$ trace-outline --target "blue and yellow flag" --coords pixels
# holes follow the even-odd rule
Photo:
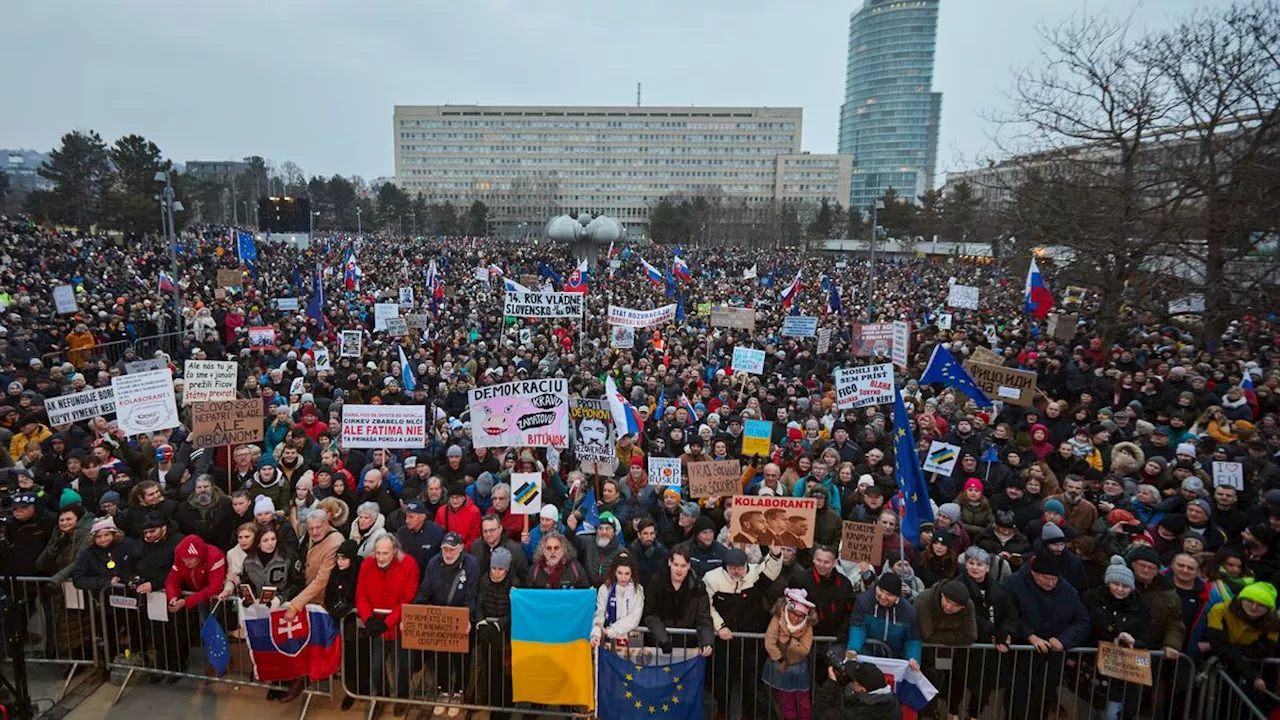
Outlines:
[[[594,709],[594,694],[592,651],[589,639],[596,603],[596,591],[591,589],[565,590],[512,589],[511,594],[512,628],[511,649],[512,671],[512,699],[517,702],[530,702],[551,705],[578,705]]]
[[[701,657],[667,665],[647,666],[633,664],[611,652],[600,652],[600,706],[598,715],[601,720],[632,720],[660,718],[667,720],[701,720],[703,716],[702,694],[705,674],[705,659]]]

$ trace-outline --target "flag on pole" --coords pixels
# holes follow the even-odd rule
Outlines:
[[[672,274],[677,277],[687,282],[692,282],[693,278],[689,267],[681,257],[677,256],[673,259],[672,268]]]
[[[626,399],[618,389],[612,377],[606,376],[606,397],[608,401],[618,437],[629,434],[640,434],[643,430],[643,422],[635,409]]]
[[[347,290],[357,292],[359,291],[362,274],[357,262],[354,247],[349,248],[344,270],[344,283]]]
[[[169,274],[162,269],[159,273],[159,287],[161,291],[170,292],[174,291],[175,287],[173,279]]]
[[[541,277],[551,280],[554,284],[561,285],[563,284],[563,278],[552,268],[545,262],[541,262],[539,266],[539,273]]]
[[[676,289],[674,277],[671,272],[670,268],[668,268],[665,278],[666,287],[665,292],[666,297],[674,297],[676,294]]]
[[[937,345],[920,379],[923,384],[939,383],[959,390],[972,399],[981,407],[989,407],[994,404],[977,385],[970,374],[955,359],[950,352]]]
[[[1025,300],[1025,312],[1039,318],[1044,318],[1054,306],[1055,302],[1052,294],[1045,284],[1037,263],[1033,257],[1030,264],[1026,281]]]
[[[318,330],[324,330],[326,326],[324,312],[324,294],[323,285],[319,270],[313,276],[311,295],[308,303],[306,312],[308,317],[315,318]]]
[[[615,246],[612,240],[606,254],[606,259],[613,260],[616,256],[616,251]]]
[[[685,314],[683,298],[683,294],[678,295],[678,301],[676,311],[676,322],[679,324],[683,323],[685,318]]]
[[[694,406],[685,393],[681,393],[679,401],[679,406],[685,409],[692,419],[693,422],[698,422],[700,418]]]
[[[758,262],[750,268],[744,271],[743,275],[743,279],[756,279],[758,271]]]
[[[412,368],[409,361],[404,353],[403,346],[397,346],[401,368],[401,384],[405,394],[411,394],[416,388],[416,382]]]
[[[583,258],[580,263],[570,275],[563,288],[563,292],[587,293],[588,287],[588,263],[586,258]]]
[[[789,308],[800,290],[801,284],[802,270],[798,270],[791,284],[784,288],[780,295],[782,308]]]
[[[641,257],[640,262],[646,273],[648,279],[656,285],[660,285],[665,282],[665,278],[664,274]]]
[[[525,286],[508,277],[504,277],[504,287],[507,292],[531,292],[531,290]]]
[[[827,314],[842,314],[842,300],[839,285],[832,281],[826,307]]]
[[[914,545],[919,543],[920,523],[932,522],[934,518],[927,488],[915,446],[915,441],[900,390],[895,388],[894,398],[893,433],[895,460],[895,477],[902,495],[903,511],[902,536]]]

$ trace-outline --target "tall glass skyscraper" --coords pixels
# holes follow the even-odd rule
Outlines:
[[[864,211],[891,186],[899,195],[914,199],[931,187],[935,169],[942,94],[931,92],[939,0],[865,0],[863,7],[850,15],[845,100],[842,104],[838,153],[853,156],[852,180],[849,206]]]

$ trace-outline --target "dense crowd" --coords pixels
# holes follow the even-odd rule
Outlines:
[[[995,692],[1032,718],[1054,711],[1066,652],[1105,641],[1223,665],[1263,705],[1276,674],[1262,670],[1277,644],[1276,584],[1280,577],[1280,336],[1273,316],[1240,317],[1223,337],[1196,342],[1193,328],[1134,317],[1109,347],[1102,345],[1087,292],[1075,332],[1049,334],[1045,322],[1024,314],[1022,280],[989,263],[919,257],[880,262],[875,276],[874,319],[911,322],[909,363],[896,374],[921,456],[936,439],[962,448],[951,476],[928,475],[933,521],[903,529],[891,406],[837,408],[833,369],[871,361],[853,354],[868,304],[865,260],[791,251],[689,248],[683,255],[694,279],[650,282],[639,261],[670,266],[672,249],[636,243],[591,265],[583,319],[537,320],[502,317],[503,276],[540,285],[575,268],[567,246],[478,239],[320,238],[306,251],[259,240],[253,267],[241,264],[231,230],[212,227],[180,236],[177,258],[183,322],[175,322],[167,246],[161,239],[79,237],[9,221],[0,228],[0,381],[0,462],[13,495],[3,573],[68,580],[84,590],[165,591],[175,615],[216,599],[287,606],[292,614],[315,602],[347,620],[375,658],[398,653],[400,605],[410,603],[468,607],[476,646],[500,646],[509,635],[511,588],[598,588],[593,642],[719,657],[710,680],[734,720],[773,702],[787,720],[805,720],[831,706],[822,693],[841,693],[870,714],[895,712],[893,697],[856,658],[884,646],[951,689],[949,713],[981,711]],[[519,378],[567,378],[571,396],[600,398],[608,376],[639,412],[644,430],[617,439],[615,473],[582,473],[570,449],[473,447],[466,391]],[[746,543],[730,535],[731,498],[697,498],[650,481],[650,457],[742,461],[742,494],[817,498],[813,548]],[[138,358],[137,348],[171,368],[184,426],[128,437],[110,416],[50,428],[44,399],[106,385]],[[262,398],[264,440],[229,448],[193,448],[181,376],[187,359],[235,360],[241,398]],[[980,407],[954,389],[918,381],[936,346],[962,360],[981,347],[1038,376],[1035,405]],[[424,405],[430,427],[422,449],[348,448],[339,440],[345,404]],[[647,309],[678,302],[679,320],[641,332],[631,350],[611,346],[606,306]],[[374,302],[396,302],[400,286],[412,287],[429,326],[401,338],[374,329]],[[841,559],[842,522],[878,523],[883,529],[885,557],[878,565]],[[473,658],[458,654],[435,672],[447,715],[457,717]],[[1108,717],[1133,717],[1152,697],[1119,683],[1090,695]],[[540,515],[513,514],[511,473],[541,472],[545,493]],[[835,331],[829,351],[818,354],[816,338],[781,337],[783,316],[798,312]],[[712,328],[702,309],[714,303],[755,308],[755,331]],[[744,422],[757,418],[775,423],[768,456],[742,456]],[[744,344],[766,350],[764,374],[741,377],[730,367],[733,347]],[[934,669],[936,646],[989,645],[946,673]],[[501,667],[490,667],[470,701],[504,707]],[[946,308],[948,286],[956,282],[981,288],[979,310]],[[397,678],[367,677],[384,693],[404,697],[411,663],[396,663]],[[1186,692],[1190,663],[1162,665],[1165,693]],[[338,357],[342,330],[362,331],[360,357]],[[77,311],[57,314],[52,290],[70,284]],[[323,318],[306,310],[317,272],[324,283]],[[273,326],[274,346],[250,347],[248,328]],[[1239,488],[1214,471],[1215,461],[1242,464]],[[790,308],[779,297],[799,270],[803,284]],[[352,252],[362,271],[358,288],[348,288],[346,262]],[[240,270],[240,288],[219,288],[218,270]],[[443,284],[437,300],[425,285],[433,260]],[[67,626],[53,640],[64,645],[89,641]],[[304,689],[301,680],[272,694],[290,701]],[[275,310],[278,297],[299,297],[299,311]],[[158,661],[176,670],[186,647]],[[404,390],[403,350],[414,389]]]

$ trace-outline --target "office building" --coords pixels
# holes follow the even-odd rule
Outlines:
[[[229,160],[213,161],[201,161],[195,160],[186,162],[184,168],[185,173],[195,178],[210,180],[226,180],[237,176],[249,170],[250,164],[247,159],[243,161],[233,161]]]
[[[428,203],[468,204],[477,199],[486,203],[499,226],[539,225],[558,213],[609,215],[643,234],[650,207],[666,196],[718,196],[755,205],[782,202],[814,205],[823,199],[840,200],[848,194],[849,159],[833,155],[810,155],[801,152],[802,110],[796,108],[490,106],[397,106],[394,113],[395,177],[400,187],[411,195],[421,194]]]
[[[53,183],[39,175],[39,168],[49,160],[49,154],[27,149],[0,149],[0,170],[6,174],[10,192],[16,195],[23,194],[35,190],[49,190],[53,188]]]
[[[845,96],[841,111],[838,153],[853,156],[850,206],[865,210],[889,188],[914,200],[932,186],[936,160],[942,94],[931,91],[936,43],[936,30],[940,0],[865,0],[864,5],[850,16]]]

